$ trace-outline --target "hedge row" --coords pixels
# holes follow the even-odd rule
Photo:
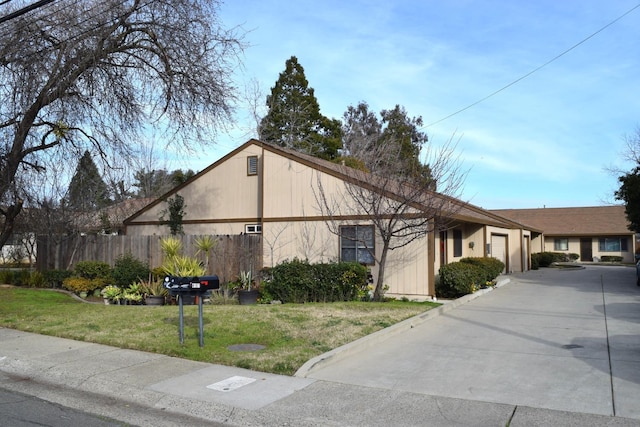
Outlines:
[[[41,272],[36,271],[0,269],[0,284],[9,284],[19,286],[26,286],[42,288],[64,288],[75,293],[86,292],[91,292],[106,285],[111,284],[124,288],[142,279],[147,279],[151,271],[146,263],[139,260],[130,254],[118,256],[113,267],[106,263],[94,261],[82,261],[77,263],[72,271],[64,270],[48,270]]]
[[[262,299],[278,300],[284,303],[327,302],[356,300],[361,297],[366,290],[367,284],[367,268],[357,263],[331,263],[311,264],[307,261],[295,259],[280,264],[263,272],[264,280],[261,290]]]
[[[495,258],[484,257],[480,258],[464,258],[457,262],[452,263],[441,266],[439,270],[439,279],[436,285],[436,292],[437,296],[445,298],[455,298],[464,295],[469,294],[493,281],[505,268],[505,263]]]
[[[580,255],[573,253],[547,252],[541,252],[539,253],[534,253],[531,255],[532,269],[537,269],[540,267],[548,267],[555,262],[572,262],[578,260]]]

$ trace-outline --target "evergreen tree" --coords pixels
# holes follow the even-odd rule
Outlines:
[[[424,165],[420,160],[420,152],[422,147],[428,140],[427,134],[419,130],[423,123],[421,117],[409,118],[403,106],[396,105],[393,110],[384,110],[380,113],[382,118],[383,130],[380,143],[391,146],[395,146],[399,155],[397,174],[414,178],[421,185],[427,185],[431,180],[431,173],[428,165]]]
[[[421,148],[428,140],[427,134],[419,130],[422,125],[422,117],[410,118],[403,107],[396,105],[394,109],[381,111],[380,118],[374,113],[370,111],[366,102],[361,102],[356,106],[349,106],[343,117],[343,147],[346,158],[345,163],[353,167],[366,170],[373,173],[410,179],[422,186],[431,184],[432,178],[429,166],[421,162],[420,157]],[[384,155],[370,156],[371,152],[383,153]]]
[[[618,178],[621,187],[614,193],[617,200],[625,201],[625,211],[627,219],[629,222],[629,229],[637,233],[640,233],[640,165],[628,173]]]
[[[286,67],[279,77],[267,98],[266,103],[269,109],[267,114],[261,121],[259,131],[260,139],[322,158],[331,160],[337,158],[341,143],[341,123],[337,120],[327,118],[320,113],[320,108],[314,93],[314,89],[309,87],[302,67],[294,55],[286,63]]]
[[[111,202],[107,185],[102,178],[89,152],[85,151],[78,163],[75,173],[71,180],[65,199],[66,207],[71,210],[85,212],[100,209],[110,204]]]
[[[149,170],[140,170],[135,173],[133,186],[137,188],[137,197],[159,197],[166,193],[175,187],[183,183],[195,175],[194,171],[190,169],[185,171],[181,169],[177,169],[170,173],[166,169]]]

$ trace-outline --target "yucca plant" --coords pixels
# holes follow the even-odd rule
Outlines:
[[[250,271],[241,271],[239,277],[241,285],[241,289],[245,290],[250,291],[252,286],[253,281],[252,272]]]
[[[180,255],[182,251],[183,246],[181,240],[172,236],[161,238],[160,242],[161,248],[165,256],[169,258],[175,257]]]
[[[205,274],[205,269],[201,263],[196,259],[188,256],[179,255],[174,257],[165,259],[162,266],[165,273],[170,276],[183,277],[201,276]]]
[[[205,236],[202,236],[195,239],[195,244],[197,248],[197,253],[204,252],[205,256],[205,260],[204,267],[206,272],[209,273],[209,256],[211,251],[214,250],[218,243],[218,240],[213,238],[210,234]]]

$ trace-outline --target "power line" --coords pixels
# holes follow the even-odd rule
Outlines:
[[[505,90],[540,70],[576,48],[600,33],[640,7],[640,3],[636,5],[618,17],[579,42],[564,51],[536,68],[501,88],[484,97],[479,100],[436,121],[422,127],[424,128],[429,127],[444,121],[477,105]]]
[[[16,11],[2,17],[0,17],[0,23],[2,23],[14,19],[27,13],[31,11],[39,8],[53,2],[55,0],[40,0],[32,4],[24,7]]]

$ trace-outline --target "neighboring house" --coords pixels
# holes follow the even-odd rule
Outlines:
[[[84,234],[123,234],[124,228],[123,221],[155,200],[154,198],[137,198],[135,199],[129,199],[119,202],[98,210],[84,213],[80,212],[74,215],[72,221],[74,228]]]
[[[543,230],[543,235],[533,241],[532,252],[555,252],[574,253],[580,256],[579,261],[600,261],[603,256],[623,256],[623,262],[634,262],[634,254],[636,250],[636,242],[635,233],[629,230],[629,223],[626,218],[624,205],[610,206],[557,208],[491,210],[495,213],[521,223]]]
[[[184,234],[230,234],[261,233],[263,250],[262,266],[269,267],[292,258],[307,259],[311,262],[358,261],[368,265],[375,278],[378,268],[365,253],[369,248],[379,253],[381,245],[370,217],[365,215],[333,216],[332,220],[339,223],[342,236],[332,233],[327,224],[329,219],[320,209],[317,195],[321,192],[318,183],[322,181],[322,191],[334,198],[340,198],[347,204],[346,186],[355,182],[353,169],[256,140],[250,140],[129,218],[124,221],[126,235],[168,235],[168,226],[161,219],[168,206],[166,200],[177,193],[184,198],[185,213],[182,223]],[[494,256],[505,262],[507,272],[528,270],[530,265],[530,243],[540,235],[541,230],[528,228],[512,220],[455,199],[447,199],[455,209],[445,228],[429,233],[404,247],[390,252],[386,265],[385,282],[389,288],[386,295],[419,298],[435,296],[435,279],[440,265],[473,256]],[[371,175],[366,188],[393,197],[377,188]],[[358,241],[349,240],[348,235],[366,236]],[[431,193],[424,197],[444,197]]]

